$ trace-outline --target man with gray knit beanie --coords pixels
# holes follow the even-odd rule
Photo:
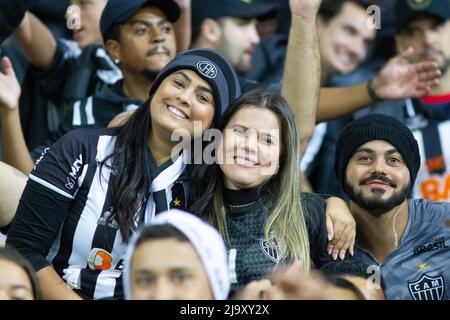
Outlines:
[[[357,224],[357,244],[354,256],[373,266],[367,270],[372,275],[367,285],[381,285],[387,299],[441,300],[450,300],[450,204],[433,202],[422,199],[409,199],[420,164],[419,146],[410,130],[400,122],[392,117],[380,114],[372,114],[360,118],[349,124],[340,135],[336,148],[335,172],[350,201],[350,207]]]

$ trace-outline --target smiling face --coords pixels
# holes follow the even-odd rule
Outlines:
[[[73,38],[81,49],[91,44],[102,43],[102,36],[100,30],[100,18],[104,8],[106,6],[107,0],[72,0],[69,2],[79,8],[79,17],[71,16],[68,18],[78,20],[79,18],[80,24],[80,29],[76,30],[73,30]]]
[[[163,132],[169,135],[176,129],[186,129],[190,136],[195,138],[209,128],[214,118],[215,105],[212,88],[209,83],[202,79],[196,72],[186,69],[175,71],[175,72],[164,78],[154,95],[151,101],[151,110],[152,131]]]
[[[392,145],[385,141],[376,140],[365,143],[358,148],[351,158],[346,169],[345,190],[350,199],[364,209],[371,210],[387,211],[404,201],[407,197],[410,187],[410,172],[404,161],[402,156]]]
[[[249,105],[241,108],[233,115],[224,129],[223,138],[218,149],[219,165],[223,175],[224,184],[226,188],[235,190],[252,188],[260,186],[269,180],[278,170],[282,143],[281,138],[281,123],[278,117],[273,111]]]
[[[131,267],[131,290],[133,300],[200,300],[213,299],[207,275],[200,259],[190,242],[163,238],[165,239],[154,239],[146,241],[139,245],[134,252]]]
[[[25,271],[15,263],[8,260],[0,259],[0,300],[33,300],[33,292],[32,285],[30,279]]]
[[[318,29],[319,35],[320,51],[324,68],[327,73],[336,73],[345,74],[354,70],[366,57],[369,44],[375,39],[376,31],[368,28],[367,24],[368,14],[364,8],[351,2],[345,2],[339,14],[335,16],[330,20],[326,22],[319,16],[318,21]]]

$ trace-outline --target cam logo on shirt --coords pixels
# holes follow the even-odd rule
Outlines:
[[[409,291],[414,300],[442,300],[445,289],[445,286],[443,276],[431,277],[427,275],[425,273],[418,281],[414,282],[408,282]]]
[[[265,255],[270,259],[275,262],[278,262],[279,258],[278,252],[277,249],[277,245],[276,241],[273,236],[268,239],[267,240],[263,238],[260,239],[260,246]]]

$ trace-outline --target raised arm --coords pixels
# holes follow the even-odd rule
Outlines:
[[[21,46],[26,56],[32,65],[44,71],[48,71],[52,65],[55,56],[57,44],[55,39],[48,28],[33,14],[31,12],[27,12],[22,22],[14,33],[14,36]]]
[[[80,187],[83,183],[84,172],[88,165],[84,160],[87,156],[86,138],[80,137],[80,132],[73,132],[58,140],[46,153],[40,160],[31,174],[23,192],[13,221],[9,230],[6,244],[12,246],[28,259],[36,271],[41,282],[44,299],[75,299],[80,297],[66,285],[63,280],[55,271],[51,261],[46,259],[53,244],[61,231],[64,224],[70,215],[74,202],[75,197],[78,193]],[[76,164],[84,168],[74,172],[69,176],[67,175],[74,163],[74,159],[80,160]],[[68,283],[72,286],[77,286],[77,282],[67,279]]]
[[[177,48],[178,52],[184,51],[190,48],[191,38],[191,0],[175,0],[179,5],[181,10],[181,14],[179,18],[174,25],[176,38]]]
[[[12,34],[17,28],[20,24],[23,19],[26,12],[28,10],[32,7],[35,1],[25,0],[13,0],[15,1],[7,0],[0,0],[0,26],[1,24],[0,33],[0,44]]]
[[[312,135],[314,129],[316,112],[320,85],[320,56],[316,23],[316,16],[322,0],[290,0],[290,6],[292,17],[292,21],[289,35],[283,79],[282,94],[285,98],[293,110],[295,114],[301,142],[301,154],[303,154]]]
[[[5,57],[1,60],[5,74],[0,73],[0,108],[2,127],[3,159],[6,163],[16,168],[26,175],[29,174],[33,167],[34,163],[28,150],[21,126],[18,106],[21,89],[9,59]]]
[[[441,73],[435,62],[422,62],[411,64],[407,63],[407,59],[413,52],[414,49],[410,48],[391,59],[389,61],[380,72],[372,81],[372,87],[376,96],[381,99],[394,99],[417,98],[427,94],[439,81]],[[372,104],[373,101],[368,92],[368,81],[360,84],[348,87],[340,88],[323,88],[320,90],[319,103],[317,109],[316,122],[331,120],[357,111]]]

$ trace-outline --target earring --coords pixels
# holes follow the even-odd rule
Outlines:
[[[118,63],[119,65],[120,61],[119,59],[115,59],[114,61],[117,65]]]

